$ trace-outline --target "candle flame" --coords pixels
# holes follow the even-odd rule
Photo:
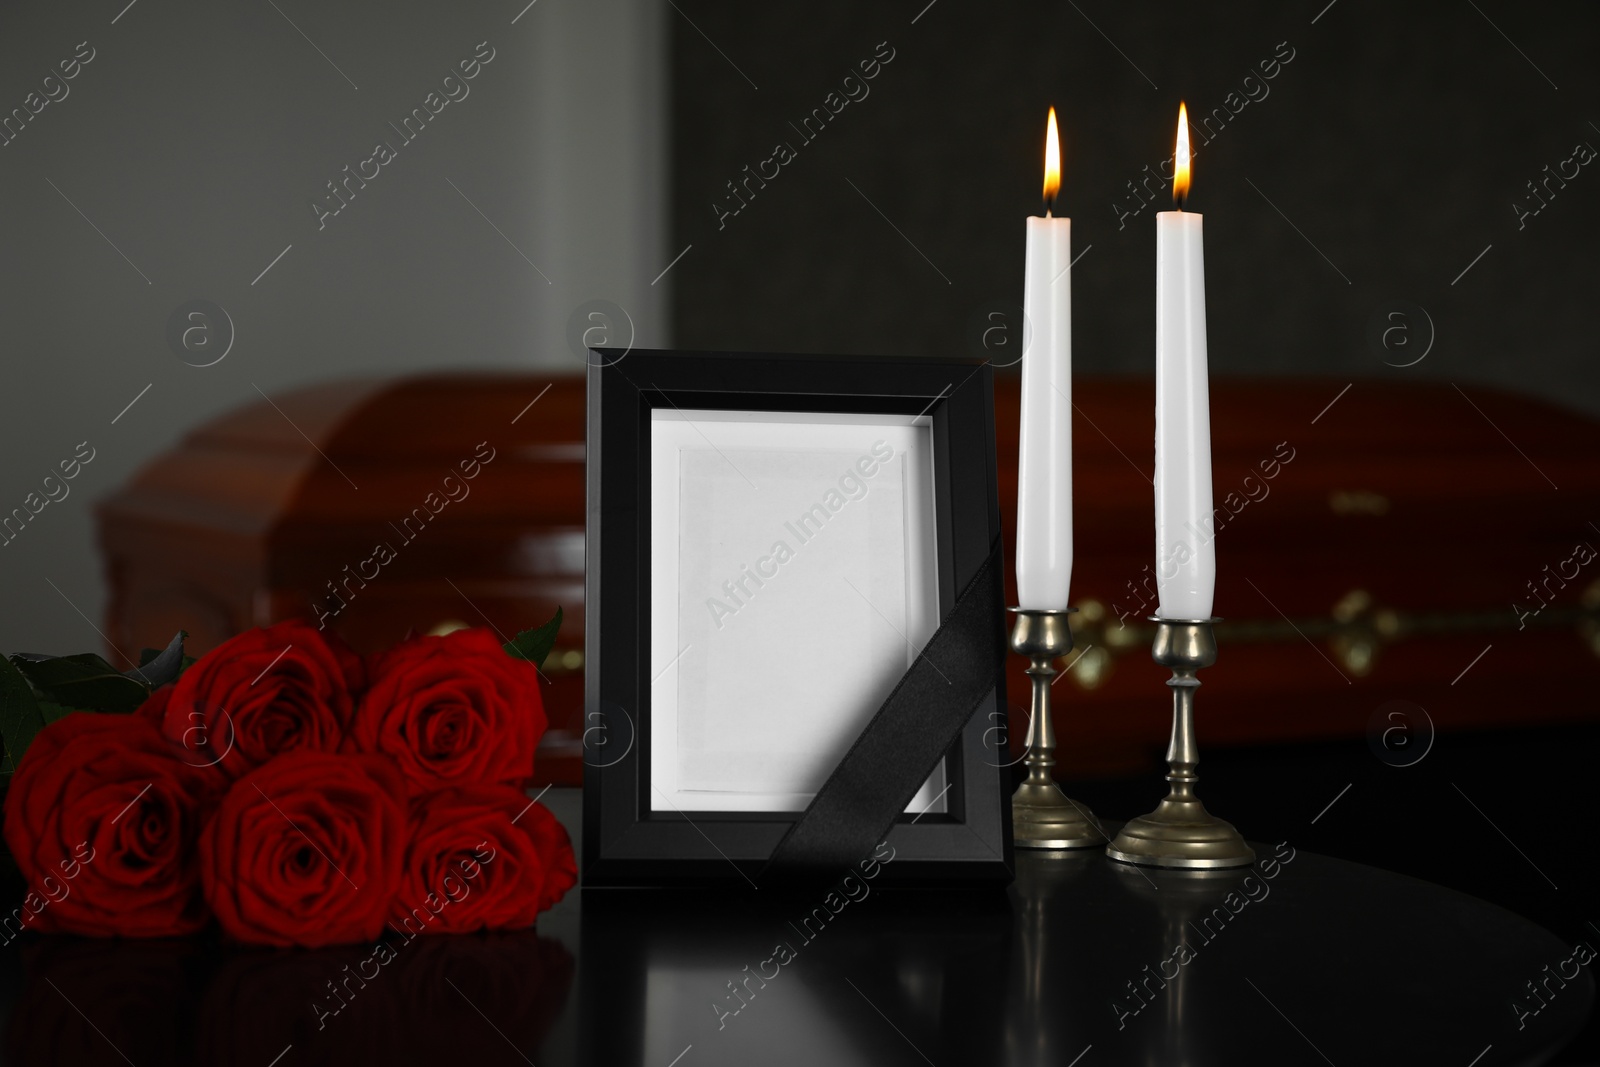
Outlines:
[[[1174,177],[1173,181],[1174,201],[1177,210],[1182,210],[1190,189],[1191,179],[1191,155],[1186,105],[1180,101],[1174,158]]]
[[[1060,187],[1061,159],[1061,151],[1055,111],[1052,106],[1048,112],[1046,141],[1044,157],[1044,172],[1043,195],[1049,213]]]

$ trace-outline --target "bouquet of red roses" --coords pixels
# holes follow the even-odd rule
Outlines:
[[[306,622],[292,621],[243,633],[180,669],[181,647],[167,652],[176,680],[149,689],[155,665],[117,676],[97,657],[0,661],[0,701],[8,758],[25,746],[5,800],[4,839],[29,888],[22,907],[0,921],[6,941],[24,928],[99,936],[160,937],[192,933],[215,919],[225,935],[242,943],[311,947],[377,939],[387,927],[402,935],[525,928],[577,883],[576,863],[567,833],[546,808],[525,795],[545,722],[537,664],[552,643],[558,618],[504,647],[482,628],[414,638],[366,660]],[[19,742],[16,719],[30,685],[48,696],[98,707],[132,704],[129,714],[80,711],[38,701],[39,729]],[[90,659],[105,667],[96,677],[81,666]]]

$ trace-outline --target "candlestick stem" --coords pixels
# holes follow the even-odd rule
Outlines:
[[[1018,617],[1012,636],[1012,650],[1030,658],[1029,674],[1032,688],[1026,757],[1027,775],[1012,796],[1014,843],[1016,847],[1055,850],[1098,847],[1107,840],[1086,807],[1067,798],[1054,781],[1052,771],[1055,761],[1056,736],[1051,711],[1051,685],[1059,672],[1053,663],[1073,648],[1068,616],[1077,609],[1043,610],[1013,608]]]
[[[1256,855],[1232,825],[1211,815],[1196,795],[1198,752],[1194,709],[1199,669],[1215,664],[1217,649],[1211,620],[1172,620],[1154,618],[1158,628],[1152,651],[1155,661],[1173,672],[1167,683],[1173,693],[1173,726],[1167,755],[1169,794],[1152,813],[1129,821],[1105,852],[1111,859],[1135,865],[1176,868],[1211,869],[1250,866]]]
[[[1198,748],[1195,730],[1194,707],[1195,690],[1200,686],[1195,670],[1176,668],[1166,684],[1173,688],[1174,718],[1167,756],[1169,771],[1167,779],[1171,787],[1171,795],[1180,800],[1195,800],[1195,786],[1197,782]]]

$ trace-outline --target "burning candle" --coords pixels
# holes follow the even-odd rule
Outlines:
[[[1067,608],[1073,557],[1071,451],[1071,219],[1052,216],[1060,184],[1060,146],[1054,107],[1048,113],[1044,173],[1045,216],[1027,218],[1024,309],[1026,346],[1022,360],[1016,572],[1020,608],[1046,610]]]
[[[1180,104],[1174,160],[1174,211],[1156,213],[1157,240],[1156,421],[1155,505],[1159,617],[1194,620],[1211,618],[1216,574],[1210,443],[1202,215],[1184,208],[1190,185],[1190,153],[1186,108]]]

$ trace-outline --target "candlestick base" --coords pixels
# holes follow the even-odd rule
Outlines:
[[[1060,850],[1101,847],[1107,839],[1086,807],[1067,798],[1053,779],[1055,735],[1050,706],[1051,683],[1058,673],[1053,662],[1071,650],[1072,639],[1067,617],[1077,609],[1043,610],[1012,608],[1017,618],[1011,641],[1013,650],[1030,658],[1028,673],[1032,682],[1031,717],[1027,738],[1027,776],[1012,796],[1013,842],[1016,848]]]
[[[1183,802],[1168,797],[1152,813],[1129,821],[1106,850],[1106,855],[1115,861],[1142,866],[1194,869],[1219,869],[1251,866],[1255,860],[1255,853],[1231,824],[1210,814],[1196,797]]]
[[[1153,813],[1129,821],[1105,851],[1114,861],[1143,866],[1194,869],[1214,869],[1250,866],[1256,855],[1234,826],[1210,814],[1196,795],[1198,751],[1194,722],[1194,691],[1200,686],[1196,671],[1215,663],[1217,650],[1211,620],[1169,620],[1156,617],[1157,633],[1152,650],[1155,661],[1173,672],[1167,684],[1173,689],[1174,719],[1168,754],[1170,792]]]

